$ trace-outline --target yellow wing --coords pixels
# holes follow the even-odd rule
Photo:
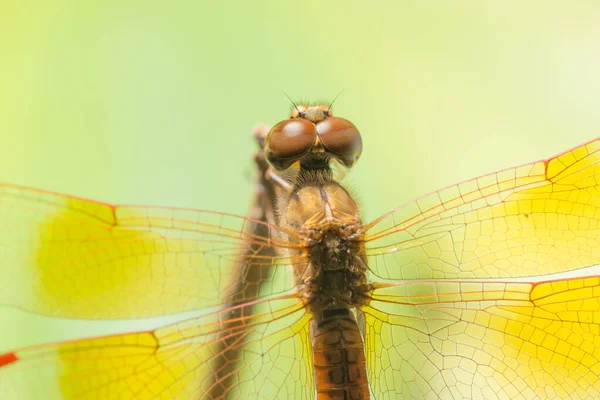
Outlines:
[[[552,158],[495,173],[440,190],[390,212],[366,227],[370,270],[380,279],[494,278],[536,276],[566,271],[600,263],[600,138]]]
[[[272,238],[255,235],[249,227],[260,222],[226,214],[213,212],[138,206],[118,206],[32,189],[3,184],[0,188],[0,304],[7,305],[47,315],[82,318],[117,318],[154,316],[223,304],[225,296],[234,296],[235,285],[240,279],[240,262],[246,267],[267,268],[272,265],[289,263],[287,259],[261,255],[265,248],[275,248],[285,245],[277,240],[276,228],[263,224]],[[291,270],[281,267],[246,284],[261,285],[264,296],[282,292],[292,287]],[[289,278],[280,277],[289,272]]]
[[[249,303],[235,310],[227,309],[152,331],[130,333],[36,347],[0,355],[0,399],[202,399],[223,396],[228,398],[309,399],[314,397],[311,348],[309,334],[309,316],[298,299],[290,296]],[[232,311],[239,311],[240,318],[227,320]],[[221,359],[232,353],[238,355],[224,363]]]
[[[395,284],[373,290],[371,304],[363,308],[366,325],[366,349],[369,380],[376,399],[414,398],[455,399],[600,399],[600,277],[593,277],[537,283],[446,281],[427,281]]]

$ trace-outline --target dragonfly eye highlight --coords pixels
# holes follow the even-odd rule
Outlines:
[[[315,125],[311,122],[307,120],[299,118],[296,118],[283,121],[273,127],[266,138],[265,145],[265,155],[268,162],[277,170],[283,170],[288,168],[295,162],[310,152],[316,141],[317,137],[317,131]]]
[[[346,167],[350,167],[358,161],[362,151],[362,139],[359,131],[351,122],[343,118],[329,117],[320,122],[316,126],[316,130],[319,137],[320,141],[326,149]]]

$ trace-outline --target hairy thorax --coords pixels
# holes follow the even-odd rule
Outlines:
[[[364,258],[360,217],[356,203],[344,188],[332,181],[327,181],[304,185],[291,194],[283,212],[281,223],[287,228],[300,232],[298,248],[291,251],[291,256],[304,261],[293,263],[298,287],[313,314],[317,316],[327,310],[354,307],[362,304],[366,280],[366,264]]]

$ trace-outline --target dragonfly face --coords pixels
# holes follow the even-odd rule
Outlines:
[[[196,310],[198,315],[162,328],[22,349],[0,354],[0,398],[89,399],[319,398],[563,399],[600,397],[600,275],[595,267],[600,261],[600,138],[545,160],[487,175],[437,191],[364,224],[354,201],[327,169],[333,161],[352,166],[362,150],[357,128],[319,129],[320,124],[333,120],[328,108],[299,106],[292,116],[259,138],[265,148],[256,155],[260,187],[250,219],[217,212],[138,206],[118,206],[12,185],[0,185],[0,303],[32,312],[66,318],[138,318]],[[339,136],[333,143],[325,137],[332,132]]]
[[[306,169],[327,169],[331,159],[335,159],[347,167],[353,166],[358,160],[362,151],[362,141],[359,131],[350,121],[333,116],[327,105],[316,105],[312,106],[300,105],[295,108],[290,118],[275,125],[268,134],[265,144],[265,156],[268,162],[277,170],[285,170],[296,162],[301,161]]]

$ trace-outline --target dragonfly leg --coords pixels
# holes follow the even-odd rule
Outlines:
[[[289,194],[293,192],[293,185],[291,184],[275,171],[273,168],[269,167],[266,172],[265,177],[275,185]]]
[[[264,155],[264,148],[265,140],[270,129],[267,125],[262,124],[255,126],[253,134],[260,148],[255,155],[255,159],[258,169],[261,174],[261,181],[263,178],[270,183],[263,182],[263,185],[270,186],[274,185],[281,190],[283,190],[286,194],[290,194],[293,190],[293,185],[291,184],[268,164]],[[277,195],[277,193],[273,193],[273,195]]]

